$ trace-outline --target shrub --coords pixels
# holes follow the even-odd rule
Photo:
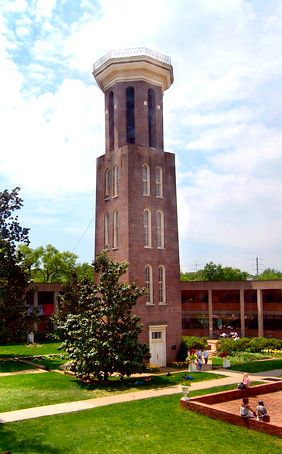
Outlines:
[[[242,339],[237,339],[236,341],[233,339],[221,339],[217,344],[217,351],[222,352],[224,351],[228,353],[228,355],[233,355],[235,352],[244,351],[248,348],[250,343],[250,339],[246,338],[240,338]]]

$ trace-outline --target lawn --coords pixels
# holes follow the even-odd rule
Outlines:
[[[140,379],[132,378],[121,380],[116,379],[107,384],[97,384],[87,385],[79,383],[74,377],[53,372],[48,372],[40,374],[28,374],[5,377],[0,377],[0,412],[8,411],[39,406],[95,398],[125,392],[165,387],[179,384],[183,379],[183,373],[172,374],[171,376],[161,375],[157,376],[153,376],[149,382],[144,382]],[[191,374],[194,382],[218,378],[223,376],[203,372]]]
[[[10,360],[0,360],[0,373],[10,372],[14,372],[26,370],[34,369],[34,367],[30,365],[24,364],[16,361]]]
[[[178,395],[173,395],[118,404],[65,415],[59,415],[0,425],[0,451],[9,450],[14,454],[57,454],[61,453],[75,454],[79,453],[96,454],[108,453],[115,454],[142,454],[146,453],[163,454],[205,454],[210,451],[219,454],[236,454],[240,452],[247,454],[281,454],[282,450],[282,439],[224,423],[180,408]]]
[[[256,361],[247,363],[239,364],[232,364],[232,357],[231,359],[231,365],[230,369],[235,370],[251,373],[256,373],[265,371],[269,371],[277,369],[282,369],[282,359],[277,359],[262,361]]]
[[[48,342],[50,343],[36,344],[22,344],[4,345],[0,345],[0,358],[7,357],[14,357],[39,355],[58,354],[62,352],[58,350],[60,343],[56,342]]]

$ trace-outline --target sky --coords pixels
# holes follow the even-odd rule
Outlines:
[[[282,269],[282,2],[278,0],[156,0],[0,0],[0,191],[20,186],[24,205],[19,214],[21,225],[30,228],[31,248],[52,244],[61,251],[69,250],[77,254],[79,262],[92,262],[94,254],[95,193],[96,158],[104,153],[104,98],[92,75],[92,64],[112,49],[146,47],[171,57],[174,73],[174,83],[164,94],[164,132],[165,150],[176,154],[178,213],[181,271],[196,271],[210,261],[255,273],[258,262],[259,273],[266,268]]]

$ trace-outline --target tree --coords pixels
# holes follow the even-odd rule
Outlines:
[[[17,340],[22,337],[26,330],[26,324],[27,320],[25,302],[25,292],[28,281],[28,276],[20,265],[20,259],[16,250],[18,244],[23,243],[28,244],[28,233],[29,229],[21,227],[18,221],[18,216],[13,213],[22,207],[23,202],[19,195],[20,188],[16,187],[10,193],[7,189],[0,193],[0,321],[0,339],[7,341]]]
[[[71,361],[71,369],[80,380],[88,380],[94,377],[106,381],[113,372],[119,373],[121,377],[144,371],[144,361],[149,359],[149,350],[147,345],[137,342],[142,329],[139,317],[132,314],[132,310],[136,304],[137,300],[144,292],[135,285],[119,281],[121,276],[125,274],[128,266],[126,262],[117,263],[109,259],[106,252],[99,253],[94,264],[93,264],[98,283],[94,284],[87,279],[79,283],[76,276],[72,285],[68,285],[68,293],[62,293],[59,304],[59,314],[56,320],[59,332],[63,339],[63,345]],[[75,310],[67,315],[67,311],[75,306]]]
[[[282,279],[282,272],[279,271],[271,268],[268,268],[266,269],[256,277],[259,280],[277,280]]]
[[[219,264],[215,264],[212,262],[208,262],[204,268],[194,273],[185,273],[181,275],[181,280],[192,281],[196,280],[201,281],[237,281],[246,280],[248,276],[248,273],[236,268],[228,267],[224,267]]]
[[[32,280],[35,282],[67,282],[73,272],[76,270],[77,274],[82,278],[86,276],[93,279],[93,267],[87,263],[77,264],[77,255],[68,251],[61,252],[53,246],[49,244],[45,247],[40,247],[33,249],[24,243],[17,248],[22,258],[22,263],[23,267],[30,272]]]

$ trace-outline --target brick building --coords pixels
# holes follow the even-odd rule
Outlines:
[[[173,71],[169,58],[146,49],[141,48],[111,52],[94,64],[93,74],[105,97],[105,154],[97,158],[95,253],[106,248],[113,260],[126,260],[130,263],[126,279],[142,287],[146,287],[146,295],[138,300],[136,311],[140,316],[144,327],[141,340],[150,344],[151,361],[161,366],[175,359],[181,339],[181,307],[179,273],[179,258],[176,193],[175,166],[174,155],[163,150],[163,93],[173,83]]]

